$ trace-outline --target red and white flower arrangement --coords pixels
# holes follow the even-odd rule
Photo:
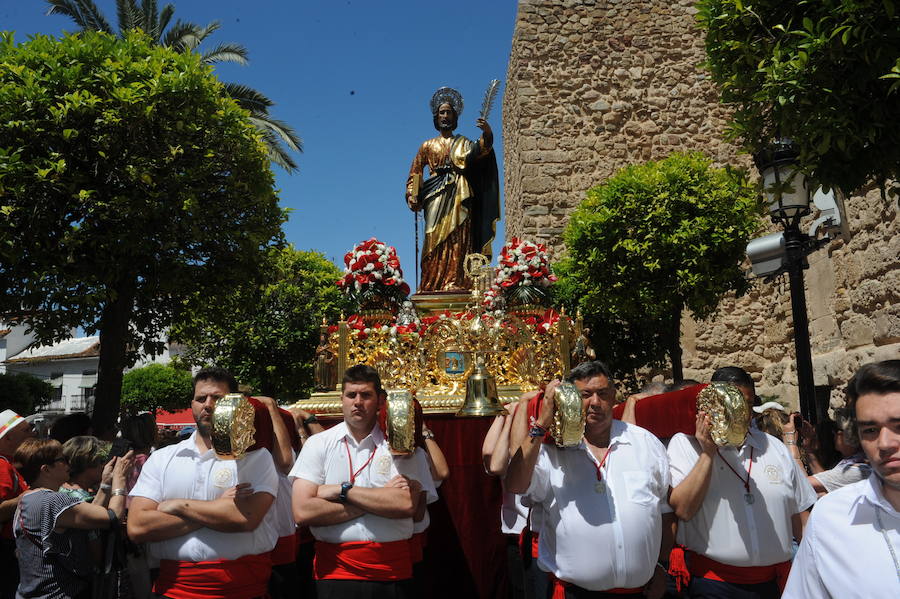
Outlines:
[[[490,309],[495,307],[498,299],[506,290],[510,290],[518,286],[533,286],[541,288],[545,288],[557,280],[550,268],[550,256],[545,244],[536,244],[519,238],[513,237],[501,250],[491,287],[485,292],[483,304]]]
[[[374,237],[357,244],[344,256],[345,274],[336,284],[346,292],[359,296],[368,292],[382,292],[395,297],[399,296],[406,297],[410,292],[410,288],[403,278],[403,274],[395,248],[384,243]]]

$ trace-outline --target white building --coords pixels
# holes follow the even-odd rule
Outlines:
[[[99,362],[100,336],[74,337],[48,346],[33,346],[35,336],[25,333],[25,325],[0,325],[0,373],[26,373],[48,382],[54,387],[54,393],[50,403],[40,411],[48,413],[92,412]],[[181,346],[167,344],[162,354],[153,358],[143,358],[133,367],[136,368],[154,362],[165,364],[169,362],[172,356],[181,353]]]

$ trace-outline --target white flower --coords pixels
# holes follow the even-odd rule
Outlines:
[[[382,274],[382,273],[375,271],[377,272],[373,272],[373,277],[377,280],[381,280],[383,275]]]
[[[370,263],[369,264],[365,264],[367,265],[362,269],[367,272],[370,271],[372,271],[374,268],[374,264]]]
[[[368,335],[369,334],[371,333],[371,329],[367,327],[363,329],[363,332]]]

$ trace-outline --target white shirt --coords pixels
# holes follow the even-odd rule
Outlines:
[[[351,461],[354,473],[359,470],[353,485],[368,488],[381,488],[399,473],[395,461],[400,459],[392,455],[387,441],[379,427],[375,426],[369,435],[358,444],[347,428],[345,422],[341,422],[325,431],[309,437],[289,475],[293,479],[299,478],[318,485],[327,484],[340,484],[351,480]],[[413,533],[413,518],[391,519],[368,513],[346,522],[327,526],[310,526],[310,531],[317,540],[332,543],[356,542],[361,541],[386,543],[410,538]]]
[[[502,502],[500,511],[501,519],[501,533],[507,534],[519,535],[526,525],[529,512],[529,508],[522,503],[522,495],[514,494],[503,491]]]
[[[720,447],[721,458],[714,454],[709,488],[700,508],[690,521],[678,523],[677,541],[691,550],[723,563],[742,567],[770,565],[790,560],[792,555],[792,516],[809,508],[816,501],[816,493],[783,444],[775,438],[758,430],[751,429],[742,448]],[[701,448],[695,437],[679,433],[670,440],[668,451],[673,488],[683,481],[699,459]],[[750,492],[753,496],[753,503],[747,503],[745,486],[739,476],[745,478],[750,467]],[[751,450],[753,458],[750,466]]]
[[[250,483],[254,491],[268,493],[274,497],[278,496],[278,476],[270,453],[265,448],[248,452],[241,460],[219,460],[212,449],[200,454],[195,443],[196,430],[189,438],[179,443],[155,451],[149,456],[130,495],[148,498],[158,503],[170,499],[214,500],[221,496],[224,491],[240,483]],[[247,532],[220,532],[205,527],[187,534],[163,541],[149,543],[150,554],[156,558],[194,562],[218,560],[232,560],[247,555],[254,555],[271,551],[275,546],[278,536],[274,523],[274,510],[270,509],[259,526],[255,530]]]
[[[398,456],[395,463],[399,473],[404,475],[411,479],[416,480],[422,484],[422,490],[426,492],[426,503],[431,504],[438,500],[437,490],[431,472],[427,455],[424,449],[418,446],[413,454],[406,456]],[[425,531],[430,523],[430,516],[426,507],[423,519],[413,523],[413,533],[419,533]]]
[[[794,560],[783,599],[897,599],[900,595],[900,573],[888,546],[888,540],[900,561],[900,515],[884,497],[881,480],[873,473],[868,479],[830,492],[818,501],[808,521],[799,551]],[[887,535],[887,542],[878,523],[879,517]]]
[[[615,420],[612,424],[609,453],[601,471],[605,492],[597,492],[597,461],[584,442],[576,448],[563,449],[543,444],[525,500],[542,511],[543,522],[540,535],[538,565],[558,578],[589,590],[639,587],[650,581],[658,559],[661,541],[661,514],[670,511],[665,499],[669,485],[669,471],[665,449],[655,436],[639,427]]]
[[[278,496],[270,509],[274,514],[274,525],[279,538],[296,534],[296,523],[293,516],[292,507],[292,480],[280,471],[278,473]]]

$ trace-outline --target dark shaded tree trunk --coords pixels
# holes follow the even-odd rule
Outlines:
[[[672,320],[671,325],[672,334],[669,352],[672,370],[673,381],[679,381],[683,379],[683,375],[682,352],[680,342],[680,323],[682,312],[682,307],[680,303],[673,310],[671,317]]]
[[[92,421],[94,436],[110,440],[114,434],[114,426],[119,413],[120,407],[123,373],[126,363],[128,327],[133,310],[135,290],[133,280],[130,280],[117,287],[117,296],[104,307],[100,325],[100,351],[97,383]]]

